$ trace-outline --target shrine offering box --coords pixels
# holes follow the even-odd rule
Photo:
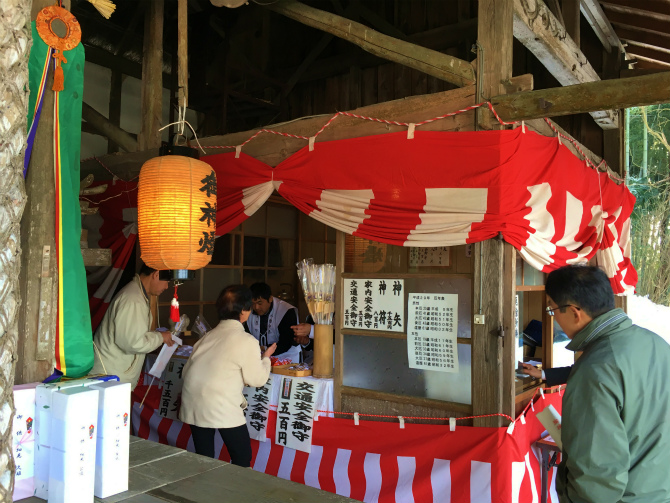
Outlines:
[[[52,430],[53,396],[57,391],[73,388],[90,386],[104,382],[100,379],[111,379],[108,377],[100,378],[86,378],[53,383],[41,383],[36,386],[35,405],[36,412],[35,425],[35,496],[44,499],[48,499],[49,472],[50,460],[50,450],[52,442]],[[111,378],[118,381],[117,377]]]
[[[64,389],[53,393],[53,402],[49,475],[48,503],[92,503],[94,499],[95,466],[97,434],[99,391],[85,386]]]
[[[16,411],[13,422],[12,431],[12,446],[15,465],[15,482],[13,494],[13,502],[33,496],[35,484],[34,480],[35,448],[35,400],[36,388],[39,383],[32,383],[13,386],[13,392],[14,404]]]
[[[95,474],[94,495],[99,498],[105,498],[128,490],[129,462],[130,401],[131,387],[130,383],[110,382],[90,385],[90,389],[99,391],[96,457],[95,464]]]

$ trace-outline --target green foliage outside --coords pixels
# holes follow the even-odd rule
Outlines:
[[[628,109],[629,121],[627,141],[628,167],[628,186],[637,199],[632,218],[631,236],[632,240],[632,261],[639,274],[637,294],[648,297],[656,304],[670,305],[670,142],[670,104]]]

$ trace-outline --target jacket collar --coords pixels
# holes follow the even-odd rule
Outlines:
[[[622,309],[617,308],[607,312],[595,318],[579,332],[575,336],[565,348],[574,351],[582,351],[589,345],[595,341],[609,334],[612,330],[622,328],[627,328],[632,325],[632,321],[630,320]]]
[[[149,303],[149,297],[144,287],[139,274],[135,274],[134,281],[138,284],[141,291],[143,295],[145,302]]]

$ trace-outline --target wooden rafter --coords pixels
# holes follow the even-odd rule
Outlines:
[[[602,9],[598,0],[581,0],[581,11],[603,45],[606,51],[610,52],[614,49],[620,49],[620,42],[610,22]]]
[[[269,4],[267,8],[314,28],[321,30],[358,45],[366,51],[389,60],[402,64],[459,86],[471,84],[475,81],[474,71],[471,65],[467,62],[454,57],[434,51],[382,34],[363,25],[340,16],[307,6],[295,0],[287,0],[282,2]]]
[[[514,0],[514,36],[526,46],[544,65],[557,80],[564,86],[592,82],[600,80],[599,76],[583,54],[542,0]],[[613,129],[618,127],[618,116],[614,110],[603,110],[590,113],[597,123],[604,129]]]
[[[670,15],[666,14],[649,11],[641,8],[618,5],[608,2],[601,2],[601,6],[606,13],[608,18],[613,25],[618,24],[623,24],[656,31],[666,33],[670,30]]]
[[[109,120],[86,103],[82,103],[82,118],[95,130],[100,134],[108,138],[121,148],[127,152],[133,152],[137,151],[138,141],[128,133],[111,122]]]

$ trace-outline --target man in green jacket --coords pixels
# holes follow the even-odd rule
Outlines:
[[[571,340],[567,349],[583,352],[569,376],[563,402],[562,431],[563,452],[556,483],[560,503],[665,503],[670,502],[670,347],[659,335],[634,325],[623,311],[614,307],[614,297],[607,275],[597,267],[567,266],[549,273],[546,283],[548,310]]]

